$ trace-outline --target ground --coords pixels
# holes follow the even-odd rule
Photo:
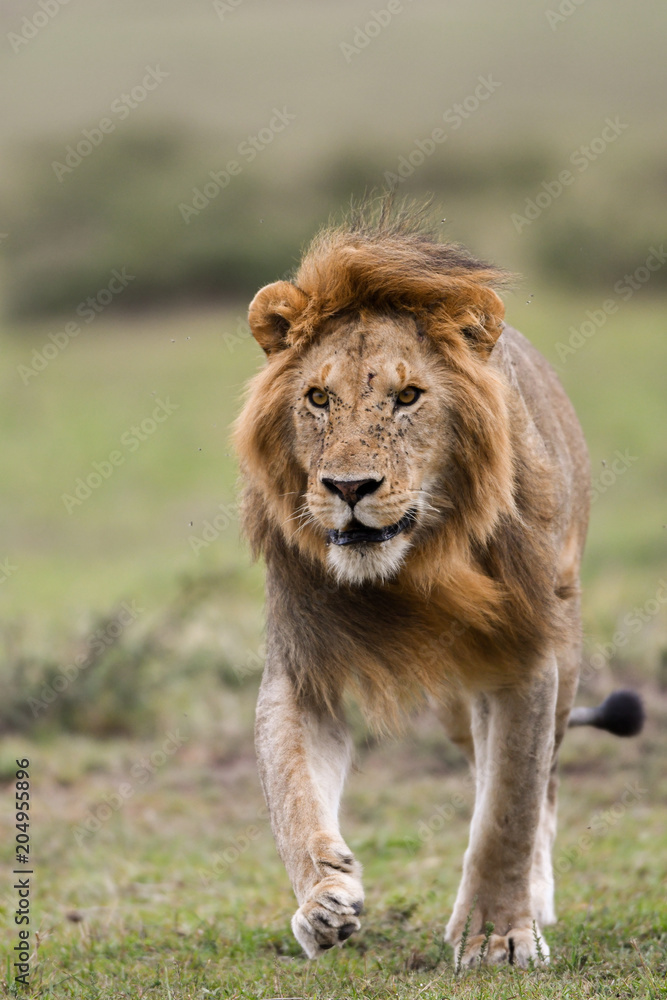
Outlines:
[[[345,798],[343,828],[349,843],[364,864],[367,898],[362,934],[314,964],[303,959],[288,926],[295,902],[271,837],[255,771],[249,733],[254,691],[252,685],[227,693],[228,711],[244,725],[245,738],[201,740],[185,719],[173,720],[183,742],[163,764],[136,770],[164,741],[101,743],[88,739],[58,738],[47,747],[6,740],[2,746],[4,767],[17,746],[34,761],[35,928],[39,943],[27,996],[204,998],[317,997],[661,997],[666,995],[667,786],[659,765],[666,752],[667,697],[651,692],[651,723],[642,738],[624,742],[593,730],[570,733],[564,754],[559,834],[556,849],[558,925],[547,933],[554,960],[550,970],[531,973],[512,969],[473,971],[456,980],[452,952],[441,940],[459,878],[472,798],[467,773],[430,716],[422,716],[404,740],[379,743],[360,741],[358,762]],[[113,795],[128,783],[133,790],[120,807]],[[12,836],[4,824],[3,844]]]

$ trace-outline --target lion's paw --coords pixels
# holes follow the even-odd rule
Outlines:
[[[324,879],[315,885],[310,896],[299,908],[293,916],[291,925],[294,934],[309,958],[316,958],[324,951],[342,943],[361,927],[358,917],[363,907],[363,890],[360,883],[354,878],[341,873]]]
[[[479,934],[468,938],[465,945],[465,950],[460,964],[463,969],[482,964],[493,965],[507,963],[525,968],[532,964],[537,965],[548,964],[550,954],[549,947],[539,931],[531,927],[527,928],[510,929],[505,935],[491,934],[487,939],[485,935]],[[455,949],[455,962],[458,967],[461,944]]]

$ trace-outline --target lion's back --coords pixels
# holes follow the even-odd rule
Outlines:
[[[573,406],[555,370],[537,348],[520,332],[506,324],[492,354],[492,363],[502,371],[523,403],[560,480],[565,494],[563,500],[566,515],[563,527],[567,534],[575,527],[582,549],[587,527],[590,490],[590,464],[583,432]]]

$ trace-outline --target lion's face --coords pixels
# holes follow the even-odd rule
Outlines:
[[[453,275],[447,246],[440,249],[447,259],[432,261],[419,242],[410,240],[398,256],[392,237],[386,248],[357,236],[341,238],[341,245],[316,242],[293,281],[277,281],[260,289],[249,307],[249,322],[254,338],[267,354],[267,363],[254,379],[235,433],[246,485],[244,527],[255,548],[271,557],[287,542],[293,555],[323,563],[341,584],[377,584],[401,576],[427,588],[435,578],[431,565],[443,559],[463,559],[470,543],[484,545],[502,513],[513,510],[513,472],[504,381],[488,362],[502,327],[503,305],[489,285],[495,273],[462,256]]]
[[[345,321],[332,321],[329,331],[305,353],[294,386],[295,457],[307,475],[307,490],[299,518],[327,536],[327,563],[341,582],[353,584],[384,580],[393,577],[424,527],[440,513],[433,503],[433,489],[440,475],[448,443],[446,370],[440,355],[410,317],[393,318],[367,314]]]

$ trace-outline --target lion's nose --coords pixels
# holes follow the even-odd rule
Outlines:
[[[352,507],[363,497],[376,491],[384,481],[384,477],[380,479],[346,480],[336,480],[324,478],[322,480],[323,485],[331,492],[340,497]]]

